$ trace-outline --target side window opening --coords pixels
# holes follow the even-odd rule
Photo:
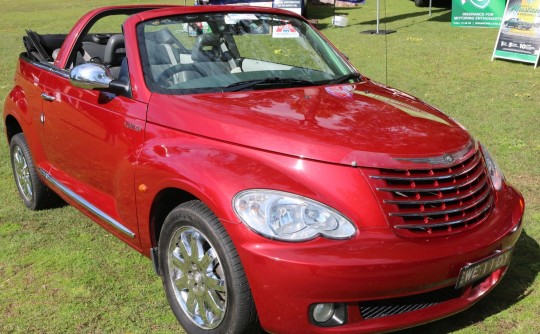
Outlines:
[[[91,61],[101,63],[110,67],[115,70],[112,72],[118,72],[123,57],[125,57],[125,45],[122,33],[122,25],[129,15],[124,13],[120,14],[113,14],[104,16],[89,24],[79,39],[77,50],[73,50],[68,66],[73,67],[83,63]]]
[[[42,35],[30,30],[26,30],[26,36],[23,37],[23,41],[26,51],[26,56],[32,60],[44,63],[52,64],[59,49],[67,36],[66,34],[50,34]]]

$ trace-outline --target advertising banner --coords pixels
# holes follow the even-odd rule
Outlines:
[[[302,1],[304,0],[274,0],[273,3],[273,7],[275,8],[286,9],[294,12],[298,14],[302,14]]]
[[[540,0],[508,0],[502,23],[500,27],[499,33],[492,58],[499,58],[520,61],[534,64],[537,66],[540,53]]]
[[[499,28],[504,12],[504,1],[500,0],[452,0],[452,26],[465,27],[476,27]]]

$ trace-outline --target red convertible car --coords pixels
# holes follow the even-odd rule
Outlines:
[[[521,194],[507,183],[488,151],[454,120],[412,96],[377,83],[359,74],[346,58],[301,16],[280,10],[257,8],[208,6],[188,7],[147,6],[102,7],[83,16],[68,35],[49,35],[28,31],[24,39],[26,50],[19,57],[14,86],[6,100],[3,115],[16,185],[24,204],[32,210],[46,208],[55,193],[142,254],[149,257],[161,278],[172,310],[187,333],[251,333],[262,330],[274,333],[348,333],[389,331],[435,320],[468,308],[496,286],[505,274],[521,229],[524,202]]]

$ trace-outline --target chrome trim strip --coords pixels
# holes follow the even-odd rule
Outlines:
[[[394,199],[390,200],[384,199],[382,203],[389,204],[405,205],[414,204],[437,204],[455,201],[464,199],[471,196],[476,195],[482,188],[486,187],[486,183],[480,183],[474,188],[469,190],[462,195],[450,197],[444,197],[440,199],[431,197],[425,197],[425,199],[415,200],[417,199],[410,199],[413,197],[404,197],[401,199]],[[489,191],[488,189],[482,192]]]
[[[464,219],[455,220],[442,223],[438,223],[430,224],[431,223],[423,224],[397,225],[394,226],[394,228],[399,229],[405,229],[410,230],[412,229],[419,230],[417,229],[424,230],[431,228],[435,228],[451,226],[468,222],[469,221],[478,218],[492,208],[493,203],[493,199],[489,199],[491,200],[481,207],[475,214]]]
[[[66,195],[68,196],[84,207],[96,216],[113,227],[127,236],[131,238],[135,238],[135,233],[134,233],[124,226],[105,213],[71,190],[62,184],[54,178],[47,172],[41,168],[39,168],[39,172],[49,181]]]
[[[476,155],[468,164],[465,168],[457,171],[458,172],[436,176],[438,175],[428,176],[410,176],[402,175],[404,176],[382,175],[371,175],[370,178],[376,179],[380,179],[390,181],[422,181],[441,180],[453,178],[457,177],[462,176],[476,168],[479,164],[480,160],[480,155]]]
[[[451,214],[460,212],[468,210],[476,206],[484,201],[490,194],[489,189],[478,198],[464,206],[446,210],[440,210],[437,208],[421,212],[419,209],[414,212],[406,212],[402,211],[398,212],[390,212],[389,214],[390,216],[405,217],[424,217],[428,216]]]
[[[468,156],[472,155],[477,150],[477,146],[475,142],[469,141],[465,146],[465,147],[455,152],[436,157],[422,158],[395,157],[393,159],[404,161],[408,161],[414,163],[425,163],[435,165],[440,165],[444,166],[451,165],[458,163]]]
[[[407,187],[409,188],[401,187],[379,187],[375,189],[379,191],[392,192],[401,192],[405,193],[412,192],[428,192],[445,191],[457,189],[460,189],[473,183],[478,180],[481,180],[478,182],[483,182],[486,177],[486,174],[483,169],[479,169],[475,174],[471,175],[469,179],[462,183],[450,186],[437,187],[419,186],[415,188]]]

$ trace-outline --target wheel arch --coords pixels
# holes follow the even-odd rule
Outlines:
[[[12,138],[17,134],[23,132],[21,125],[13,115],[7,115],[5,122],[6,133],[8,141],[8,143],[10,143]]]
[[[161,230],[167,215],[175,208],[179,205],[192,200],[201,200],[189,192],[179,188],[165,188],[158,192],[152,202],[150,212],[149,227],[151,247],[157,247]]]

